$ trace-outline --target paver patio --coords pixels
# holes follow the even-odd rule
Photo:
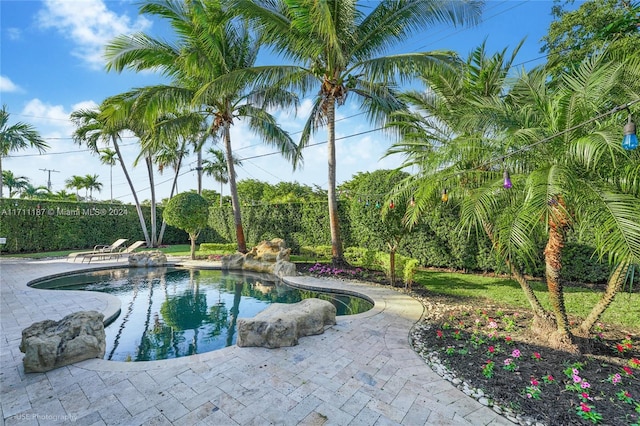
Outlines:
[[[410,329],[422,316],[423,305],[406,294],[379,286],[301,276],[287,278],[297,285],[314,288],[347,289],[365,294],[375,301],[375,308],[363,314],[338,318],[337,324],[320,335],[301,338],[298,346],[278,349],[232,347],[188,357],[152,362],[117,362],[94,359],[42,373],[25,374],[22,365],[23,354],[18,349],[22,330],[34,322],[46,319],[58,320],[70,313],[81,310],[98,310],[108,317],[117,313],[120,307],[119,299],[104,293],[31,289],[26,283],[44,276],[120,265],[124,262],[101,261],[89,266],[58,260],[35,261],[0,258],[0,322],[2,334],[0,352],[0,404],[2,424],[39,425],[69,424],[96,425],[279,425],[513,425],[508,420],[464,394],[431,370],[410,347],[408,337]]]

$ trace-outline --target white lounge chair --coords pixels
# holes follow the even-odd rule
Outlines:
[[[84,256],[97,254],[100,253],[111,253],[117,249],[129,239],[119,239],[110,245],[95,245],[92,251],[74,252],[69,254],[67,258],[74,261],[79,257],[83,258]]]
[[[103,259],[101,260],[114,258],[118,259],[122,256],[128,255],[146,243],[145,241],[136,241],[129,246],[120,250],[116,250],[111,252],[96,253],[84,255],[82,260],[84,263],[84,259],[88,259],[89,264],[94,258]]]

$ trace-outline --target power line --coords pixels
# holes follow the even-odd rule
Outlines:
[[[475,167],[449,174],[441,178],[444,180],[482,169],[490,165],[501,162],[505,159],[529,150],[534,147],[547,142],[560,136],[580,128],[588,124],[608,116],[629,108],[636,103],[640,102],[640,98],[639,98],[617,106],[610,110],[600,114],[592,118],[571,127],[563,130],[552,135],[500,156],[494,158]]]

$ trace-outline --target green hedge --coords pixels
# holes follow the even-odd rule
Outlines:
[[[85,203],[12,199],[0,199],[0,236],[8,240],[0,249],[4,253],[32,252],[90,248],[97,244],[108,244],[119,238],[128,238],[130,242],[144,239],[134,205],[93,202]],[[399,255],[417,259],[421,266],[449,268],[459,270],[507,273],[503,262],[494,256],[488,239],[483,235],[460,235],[456,229],[458,223],[457,212],[450,206],[444,205],[430,213],[403,241],[398,251]],[[242,206],[243,224],[248,247],[276,237],[283,238],[292,249],[292,253],[321,258],[331,254],[328,209],[325,202],[311,202],[274,205]],[[589,237],[569,234],[563,253],[562,278],[567,281],[601,283],[607,280],[610,269],[606,262],[599,261],[593,254],[593,248],[588,245]],[[198,239],[200,243],[227,243],[235,249],[235,230],[231,208],[228,204],[221,208],[216,205],[210,208],[209,223],[210,228],[203,231]],[[341,233],[346,257],[359,256],[358,264],[375,261],[368,251],[380,248],[365,246],[353,231],[349,214],[350,201],[341,199],[339,206]],[[183,231],[167,225],[162,244],[189,244],[188,235]],[[544,266],[541,245],[539,257],[532,265],[530,261],[524,269],[527,274],[539,277],[543,276]],[[150,223],[149,207],[142,207],[148,227]],[[365,247],[362,252],[357,253],[350,247]],[[158,208],[159,229],[163,210]]]
[[[0,199],[0,237],[6,237],[6,245],[0,245],[2,252],[11,253],[65,250],[90,248],[98,244],[109,244],[119,238],[126,238],[131,242],[144,239],[135,206],[131,205],[90,202],[83,203],[58,201],[11,199]],[[189,242],[188,235],[183,231],[167,225],[163,239],[163,244],[184,244]],[[150,225],[150,207],[143,207],[146,223]],[[158,207],[158,230],[160,229],[162,209]]]

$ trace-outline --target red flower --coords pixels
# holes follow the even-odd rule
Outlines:
[[[505,341],[509,342],[513,339],[509,336],[506,336],[505,339]]]
[[[534,352],[533,355],[534,358],[538,360],[542,357],[541,356],[540,353],[536,352]]]
[[[531,383],[532,386],[538,386],[539,384],[539,382],[534,378],[532,378],[530,383]]]
[[[582,412],[590,412],[591,410],[591,408],[587,405],[585,403],[581,402],[580,404]]]
[[[636,358],[632,358],[630,361],[630,364],[640,367],[640,359]]]
[[[616,347],[617,351],[620,353],[624,352],[624,348],[621,344],[617,344]]]
[[[488,348],[488,352],[490,353],[494,353],[495,351],[495,350],[494,346],[489,346]]]
[[[437,334],[437,338],[442,338],[443,334],[444,333],[440,330],[437,330],[436,333]]]
[[[623,369],[627,375],[633,375],[633,372],[631,368],[627,366],[624,366]]]

